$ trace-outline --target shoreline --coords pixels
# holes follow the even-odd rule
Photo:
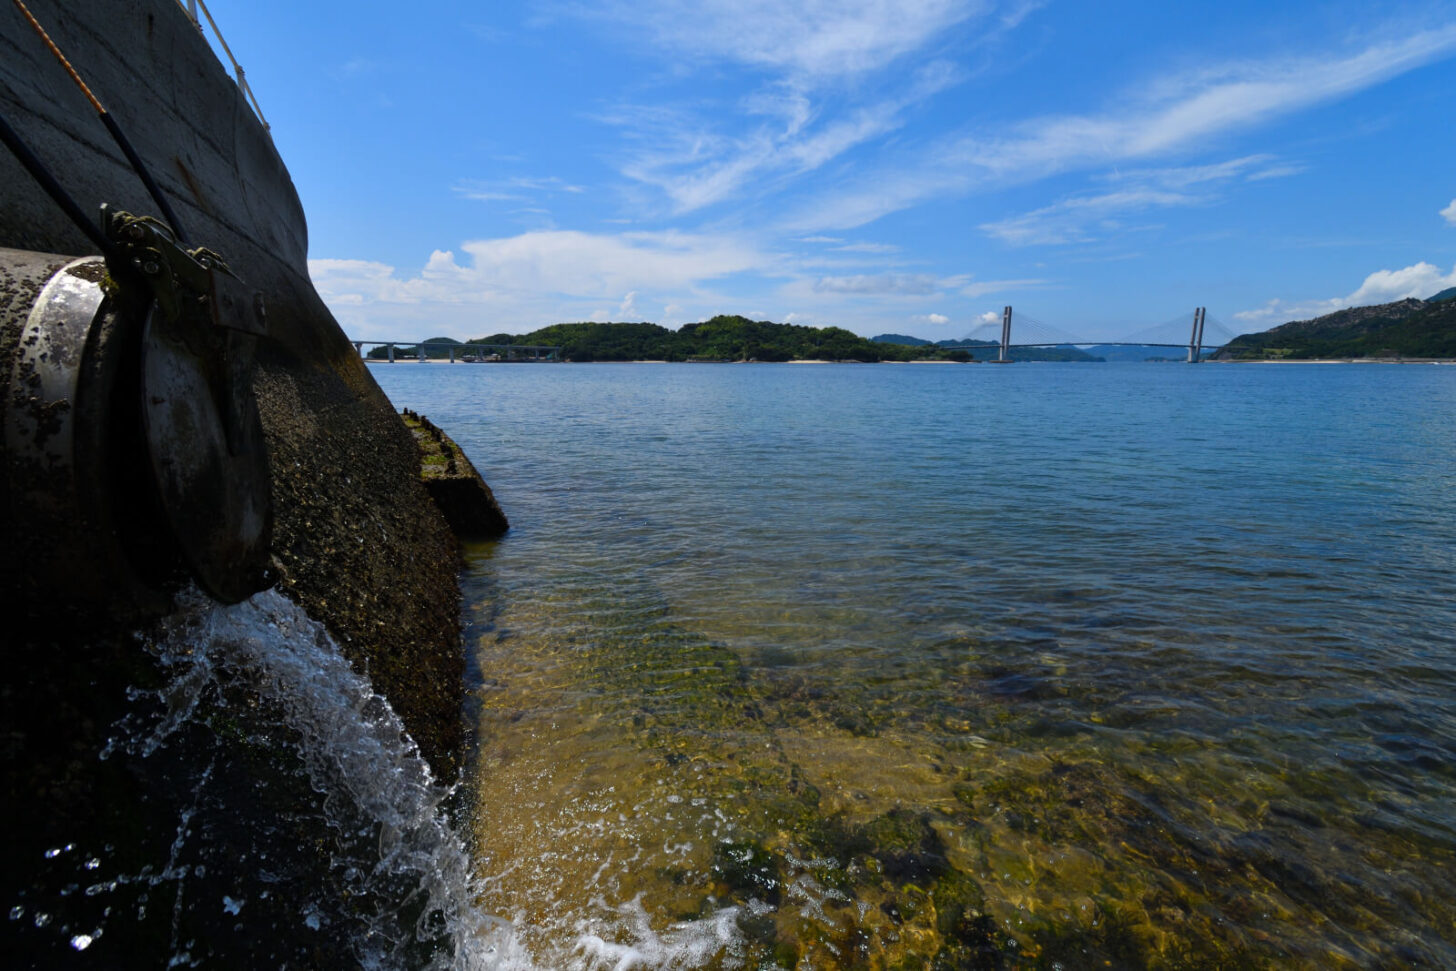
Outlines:
[[[1220,364],[1292,365],[1309,364],[1327,365],[1348,364],[1411,365],[1456,365],[1456,359],[1444,358],[1411,358],[1393,359],[1371,358],[1337,358],[1335,359],[1281,359],[1220,361],[1208,360],[1201,363]]]
[[[656,359],[636,359],[629,361],[563,361],[531,360],[483,362],[430,358],[422,361],[416,358],[399,357],[393,362],[384,359],[360,358],[367,365],[450,365],[616,364],[652,364],[661,365],[675,363],[700,364],[767,364],[812,365],[850,364],[921,365],[949,365],[989,363],[989,361],[975,360],[963,362],[941,359],[924,359],[903,361],[887,360],[872,362],[849,360],[799,359],[781,362],[743,361],[687,361],[673,362]],[[1430,365],[1446,366],[1456,365],[1456,358],[1411,358],[1393,359],[1371,358],[1337,358],[1324,359],[1203,360],[1199,363],[1223,365]],[[1073,363],[1077,364],[1118,363],[1178,364],[1184,362],[1172,361],[1165,362],[1047,361],[1029,361],[1021,363]]]

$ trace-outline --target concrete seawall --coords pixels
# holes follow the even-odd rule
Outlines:
[[[279,588],[329,628],[354,663],[392,702],[438,774],[451,779],[460,764],[463,660],[460,655],[456,541],[420,481],[417,446],[307,278],[307,231],[296,191],[272,141],[204,40],[173,0],[129,0],[82,13],[56,0],[30,0],[29,6],[123,129],[173,205],[193,244],[221,253],[238,277],[266,296],[270,332],[258,343],[253,381],[271,465],[271,496],[275,518],[272,547]],[[11,3],[0,6],[0,109],[86,213],[95,213],[100,203],[139,214],[158,210],[88,104]],[[97,247],[68,220],[7,151],[0,150],[0,247],[54,254],[93,254]],[[24,589],[29,566],[6,555],[0,569],[5,615],[30,621],[47,606]],[[14,327],[0,344],[6,375],[14,353]],[[91,630],[68,635],[83,643],[112,632]]]

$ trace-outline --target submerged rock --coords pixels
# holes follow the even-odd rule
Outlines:
[[[406,409],[403,413],[404,422],[414,435],[420,454],[420,476],[436,505],[449,523],[456,536],[465,541],[495,540],[509,529],[509,523],[489,487],[457,444],[428,418]]]

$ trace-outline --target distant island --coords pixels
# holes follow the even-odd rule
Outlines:
[[[1387,304],[1343,309],[1314,319],[1289,322],[1260,333],[1242,335],[1225,346],[1211,359],[1229,361],[1343,359],[1456,358],[1456,287],[1446,289],[1425,300],[1411,298]]]
[[[559,345],[562,358],[569,361],[778,362],[809,360],[879,362],[941,361],[960,362],[995,359],[999,346],[993,342],[944,341],[938,344],[913,338],[891,340],[888,335],[870,340],[842,328],[806,326],[753,320],[737,315],[721,315],[702,322],[686,324],[675,330],[651,323],[616,323],[584,322],[555,324],[524,334],[499,333],[462,342],[448,337],[430,338],[423,342],[426,357],[445,358],[452,352],[469,354],[471,345]],[[1017,349],[1013,355],[1016,360],[1099,360],[1074,348]],[[377,346],[368,353],[372,359],[387,357],[387,348]],[[413,346],[399,345],[397,353],[414,354]]]

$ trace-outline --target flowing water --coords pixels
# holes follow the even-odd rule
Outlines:
[[[514,526],[502,541],[472,549],[464,586],[479,728],[471,853],[480,908],[510,922],[515,959],[543,967],[1452,966],[1456,958],[1456,424],[1456,368],[1431,366],[1034,365],[986,366],[399,365],[372,368],[394,404],[426,413],[459,441],[491,484]]]
[[[125,781],[109,791],[142,794],[137,805],[123,797],[97,823],[47,847],[11,846],[10,853],[43,852],[45,863],[35,882],[6,906],[14,967],[235,967],[492,968],[514,959],[510,927],[480,911],[470,857],[447,808],[452,793],[437,784],[394,711],[347,662],[323,627],[278,593],[269,590],[233,607],[222,607],[194,590],[182,593],[178,610],[156,629],[138,635],[135,647],[154,671],[128,688],[129,710],[111,728],[94,774],[115,769]]]

